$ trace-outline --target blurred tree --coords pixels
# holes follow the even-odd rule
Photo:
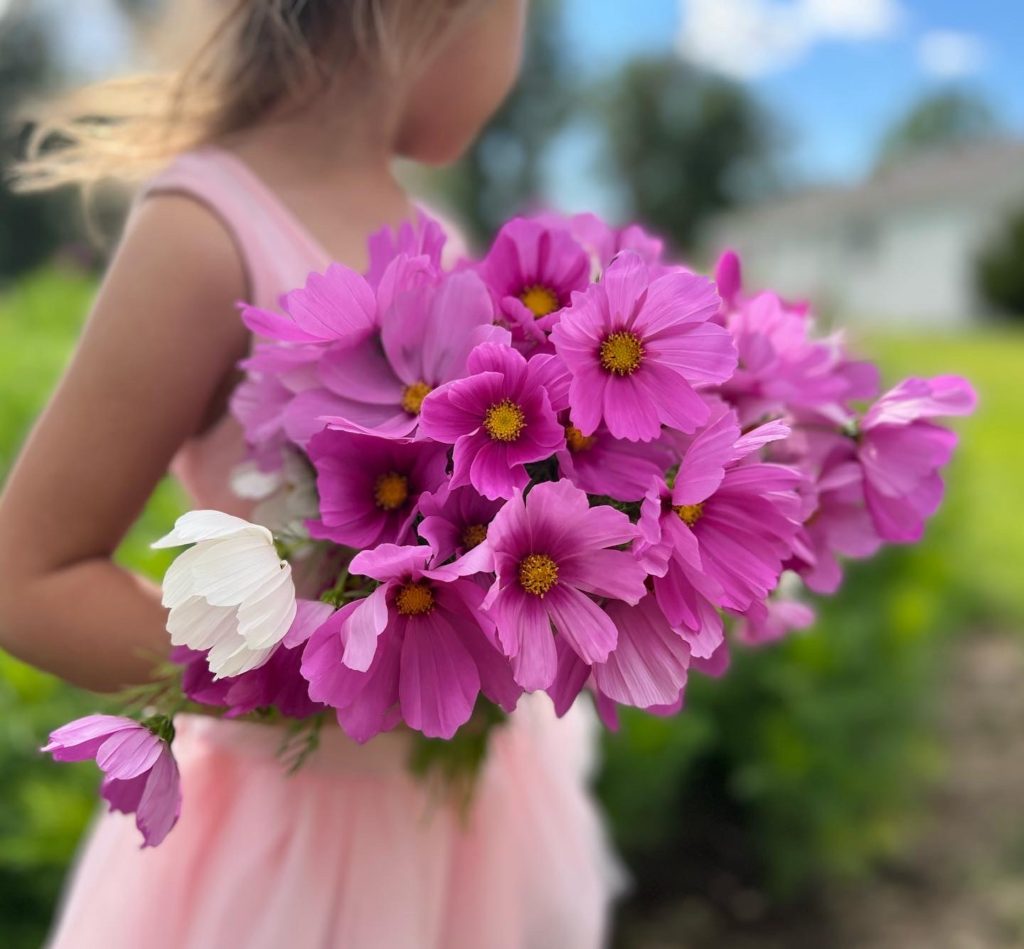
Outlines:
[[[0,26],[0,280],[13,276],[37,265],[51,254],[69,232],[68,221],[72,213],[72,200],[65,194],[19,196],[11,192],[5,173],[21,147],[22,135],[16,121],[16,110],[28,96],[44,87],[53,75],[53,61],[42,24],[36,18],[26,14],[7,17]]]
[[[977,261],[976,272],[977,287],[982,299],[996,310],[1020,318],[1024,318],[1024,208],[1012,213],[1005,224],[982,251]]]
[[[438,176],[438,188],[460,221],[468,228],[470,238],[479,242],[488,240],[502,223],[537,198],[541,189],[541,165],[546,146],[573,106],[574,94],[560,54],[561,36],[561,3],[557,0],[535,0],[530,9],[524,64],[518,85],[460,162]]]
[[[910,108],[908,112],[894,124],[883,137],[879,152],[878,167],[884,167],[909,157],[938,149],[992,139],[1000,134],[1001,123],[987,101],[978,95],[967,91],[952,89],[928,95]]]
[[[614,79],[606,102],[600,104],[606,116],[609,161],[617,185],[623,186],[633,215],[656,231],[666,235],[681,251],[693,248],[701,225],[712,215],[738,203],[770,184],[773,138],[767,114],[742,86],[726,79],[705,74],[675,58],[632,62]]]

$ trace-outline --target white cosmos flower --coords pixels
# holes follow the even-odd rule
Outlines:
[[[162,602],[170,611],[167,627],[173,644],[208,653],[208,666],[217,678],[235,676],[262,665],[287,633],[296,615],[296,596],[290,565],[278,557],[271,532],[266,528],[218,511],[200,510],[187,513],[177,520],[174,530],[151,546],[159,548],[193,545],[176,559],[164,577]]]

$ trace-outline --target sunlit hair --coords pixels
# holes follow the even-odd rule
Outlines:
[[[160,24],[159,36],[173,38],[175,24],[187,24],[188,32],[202,36],[198,50],[193,43],[183,67],[174,71],[115,79],[86,87],[28,113],[32,128],[25,159],[13,169],[18,190],[41,190],[68,183],[89,184],[108,177],[137,181],[181,153],[252,125],[292,94],[340,77],[408,75],[425,58],[463,13],[487,0],[172,0],[174,14]]]

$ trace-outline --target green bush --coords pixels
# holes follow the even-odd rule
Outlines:
[[[1005,224],[983,250],[979,256],[976,267],[976,284],[982,300],[998,312],[1024,320],[1024,210],[1018,210],[1009,217]]]

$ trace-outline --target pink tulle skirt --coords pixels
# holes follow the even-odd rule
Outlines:
[[[276,754],[282,735],[276,727],[182,716],[175,749],[182,771],[184,803],[180,822],[160,848],[142,850],[133,819],[116,813],[100,816],[80,856],[50,945],[56,949],[306,949],[310,947],[365,949],[588,949],[604,944],[616,875],[597,812],[585,788],[593,740],[590,710],[578,709],[558,721],[543,696],[524,702],[509,724],[494,735],[488,760],[468,813],[440,801],[407,772],[408,735],[384,735],[359,748],[335,729],[325,729],[319,749],[295,776],[286,776]]]

